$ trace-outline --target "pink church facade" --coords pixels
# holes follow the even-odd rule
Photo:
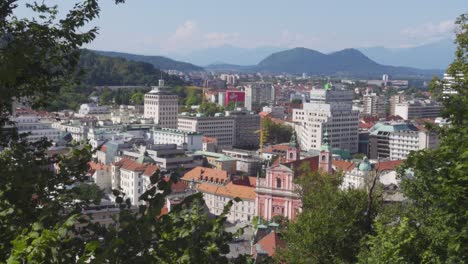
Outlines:
[[[264,219],[269,220],[274,216],[279,215],[283,216],[289,219],[294,219],[301,210],[302,202],[297,191],[298,186],[293,183],[294,175],[294,171],[285,165],[277,164],[267,169],[265,178],[259,179],[256,189],[256,196],[257,214]]]
[[[257,215],[266,220],[270,220],[273,216],[280,215],[292,220],[302,211],[302,201],[298,191],[300,186],[294,183],[294,178],[299,175],[298,169],[304,165],[308,166],[312,172],[320,170],[328,173],[332,172],[332,154],[328,144],[328,138],[326,138],[324,143],[318,156],[310,157],[300,160],[300,150],[299,146],[295,140],[295,135],[294,133],[290,143],[290,147],[287,151],[285,161],[283,163],[280,158],[276,164],[266,169],[266,177],[257,179],[256,192],[256,199]]]

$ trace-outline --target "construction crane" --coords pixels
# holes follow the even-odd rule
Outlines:
[[[264,129],[264,118],[262,118],[261,121],[261,126],[259,130],[255,131],[256,134],[260,134],[260,143],[259,145],[260,149],[259,154],[261,155],[262,153],[264,144],[268,138],[269,137],[268,133],[269,132]]]

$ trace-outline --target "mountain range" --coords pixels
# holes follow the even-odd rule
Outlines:
[[[413,67],[423,69],[445,69],[453,60],[456,46],[451,39],[444,39],[439,41],[423,45],[405,48],[393,48],[377,47],[357,48],[365,55],[379,64],[397,66]],[[249,49],[225,45],[219,47],[207,48],[193,51],[187,55],[168,54],[169,57],[199,65],[222,64],[249,65],[255,65],[271,54],[277,52],[286,50],[289,48],[281,47],[260,47]]]
[[[439,75],[443,72],[439,70],[423,70],[414,68],[390,66],[380,64],[372,60],[356,49],[346,49],[328,54],[326,54],[313,50],[301,47],[274,53],[262,60],[257,65],[245,66],[222,64],[209,65],[205,68],[212,71],[228,71],[226,70],[238,71],[279,73],[294,74],[298,75],[304,73],[311,75],[320,75],[333,76],[371,78],[379,77],[383,74],[389,74],[393,77],[426,77],[435,75]]]
[[[285,50],[285,48],[277,47],[271,47],[243,48],[227,45],[216,47],[208,48],[192,51],[190,54],[182,55],[173,54],[169,56],[182,61],[186,61],[198,65],[223,64],[246,65],[254,65],[269,55],[279,51]]]
[[[136,61],[149,63],[158,69],[167,70],[172,69],[185,72],[206,70],[215,71],[262,72],[296,74],[307,73],[311,75],[328,75],[348,77],[377,77],[385,73],[397,77],[427,77],[441,74],[453,58],[455,46],[449,39],[435,43],[411,48],[390,49],[379,47],[359,49],[347,49],[327,54],[314,50],[300,47],[286,50],[280,48],[268,47],[253,49],[245,49],[228,46],[202,50],[192,53],[192,61],[197,55],[199,62],[218,61],[203,67],[181,61],[175,60],[162,56],[149,56],[107,51],[92,51],[95,53],[109,57],[117,57],[132,61]],[[239,62],[250,62],[245,64]]]
[[[449,64],[453,61],[456,47],[452,39],[444,39],[439,41],[432,43],[414,47],[404,48],[388,48],[380,47],[360,48],[359,50],[376,62],[387,65],[412,67],[424,69],[446,69]]]

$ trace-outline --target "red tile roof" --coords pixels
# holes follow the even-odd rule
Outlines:
[[[141,172],[146,176],[150,176],[154,174],[159,168],[157,165],[145,163],[141,164],[134,160],[126,158],[124,158],[119,161],[112,163],[116,166],[122,169],[128,170],[131,171],[136,171]]]
[[[217,138],[212,137],[208,137],[204,136],[202,138],[202,142],[205,143],[217,143]]]
[[[210,181],[216,183],[225,183],[229,181],[229,177],[227,172],[223,170],[209,168],[201,167],[197,167],[184,174],[183,178],[182,176],[182,180],[187,181],[191,181],[192,179],[196,181],[204,180],[205,181]]]
[[[280,239],[279,235],[274,231],[272,231],[272,232],[264,237],[259,241],[257,243],[258,247],[259,245],[263,251],[267,252],[268,256],[272,257],[273,256],[275,255],[276,249],[280,248],[284,248],[286,246],[286,242],[285,241]]]
[[[386,161],[380,162],[375,164],[374,167],[378,172],[395,170],[395,169],[403,163],[403,160],[395,160],[391,161]]]
[[[353,162],[341,160],[333,160],[331,164],[337,168],[337,171],[350,171],[355,168],[355,163]]]

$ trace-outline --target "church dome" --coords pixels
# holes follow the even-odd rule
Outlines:
[[[370,171],[372,168],[370,163],[369,162],[367,157],[364,157],[362,162],[359,165],[358,169],[361,171]]]

